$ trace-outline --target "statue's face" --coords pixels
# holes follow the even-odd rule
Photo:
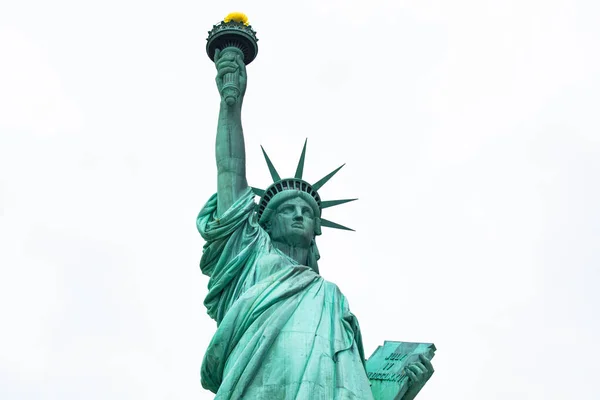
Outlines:
[[[272,220],[270,225],[269,234],[272,240],[282,242],[292,246],[308,248],[315,235],[315,217],[313,209],[306,201],[299,197],[296,197],[285,202],[278,207]]]

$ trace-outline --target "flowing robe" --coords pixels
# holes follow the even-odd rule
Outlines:
[[[217,217],[217,196],[213,195],[198,215],[197,228],[206,242],[200,264],[202,272],[210,277],[205,304],[208,313],[217,323],[217,330],[206,352],[201,369],[201,380],[203,387],[214,392],[218,400],[235,399],[373,399],[364,367],[364,358],[360,329],[356,318],[349,310],[347,301],[336,285],[326,281],[309,267],[300,265],[274,247],[268,235],[257,223],[252,191],[249,190],[222,215]]]

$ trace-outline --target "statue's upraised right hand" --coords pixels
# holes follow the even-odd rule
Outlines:
[[[217,71],[216,81],[217,87],[221,96],[222,102],[225,102],[226,93],[223,89],[232,84],[239,89],[239,94],[234,104],[241,105],[246,90],[247,78],[246,69],[241,55],[233,51],[226,51],[222,52],[218,49],[216,49],[214,58]],[[237,83],[231,80],[237,80]],[[228,105],[234,105],[229,103],[228,103]]]

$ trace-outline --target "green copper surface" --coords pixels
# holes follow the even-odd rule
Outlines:
[[[303,148],[300,159],[298,163],[294,178],[298,179],[302,179],[304,166],[306,151],[307,140],[306,138]]]
[[[263,147],[261,145],[261,147],[264,157],[269,169],[269,171],[274,182],[275,181],[279,181],[281,180],[280,176],[274,166]]]
[[[385,341],[384,345],[378,347],[368,360],[366,364],[367,375],[370,380],[373,394],[376,399],[406,399],[414,397],[418,391],[412,390],[410,386],[409,367],[412,364],[421,362],[420,358],[421,354],[429,360],[433,358],[436,349],[434,345],[430,343],[417,343]]]
[[[346,164],[343,164],[327,175],[314,184],[313,185],[314,190],[318,190],[322,187]]]
[[[225,22],[223,21],[213,26],[212,30],[208,32],[207,43],[206,48],[207,54],[211,60],[215,61],[216,51],[218,49],[222,51],[227,47],[234,46],[239,48],[243,53],[243,58],[246,65],[250,64],[255,58],[258,52],[258,39],[255,32],[252,27],[241,22],[233,21]]]
[[[208,290],[204,303],[208,313],[216,322],[217,328],[204,356],[201,369],[201,384],[221,400],[246,399],[357,400],[386,399],[387,393],[400,393],[395,388],[372,391],[371,386],[380,374],[370,381],[366,370],[361,332],[357,319],[351,312],[347,300],[336,285],[323,279],[319,274],[318,261],[320,257],[316,242],[322,226],[346,230],[352,229],[320,217],[323,209],[347,203],[356,199],[330,200],[322,201],[317,191],[331,179],[342,167],[336,169],[312,185],[303,179],[306,148],[305,142],[293,178],[282,178],[264,150],[263,154],[274,183],[265,190],[249,186],[246,177],[245,146],[241,120],[242,105],[246,89],[248,57],[256,57],[254,31],[240,22],[216,24],[209,36],[207,50],[217,69],[217,88],[221,96],[216,138],[217,191],[202,208],[196,220],[197,227],[205,243],[200,264],[201,271],[209,277]],[[405,369],[405,389],[402,400],[411,400],[433,372],[428,359],[413,359]],[[243,38],[236,44],[231,38]],[[379,369],[376,357],[371,361]],[[255,195],[260,197],[259,204],[255,203]]]
[[[359,200],[355,198],[353,199],[334,200],[326,201],[322,201],[321,206],[322,209],[327,208],[343,204],[357,200]]]
[[[349,228],[331,221],[321,218],[321,226],[325,227],[329,227],[343,230],[354,231],[353,229]]]

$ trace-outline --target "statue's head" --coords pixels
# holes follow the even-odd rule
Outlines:
[[[322,201],[317,191],[344,166],[342,165],[312,185],[302,179],[306,147],[306,141],[293,178],[286,178],[282,179],[264,150],[263,153],[274,183],[264,190],[253,188],[254,193],[261,197],[257,209],[258,222],[268,233],[272,240],[296,247],[307,247],[309,251],[307,265],[318,272],[317,260],[320,258],[314,236],[321,235],[321,226],[347,230],[351,229],[320,217],[322,209],[346,203],[357,199]]]
[[[307,248],[313,243],[315,236],[321,234],[320,213],[320,209],[314,198],[307,193],[299,190],[288,190],[277,194],[271,199],[261,217],[261,223],[270,236],[272,240],[296,247]]]

